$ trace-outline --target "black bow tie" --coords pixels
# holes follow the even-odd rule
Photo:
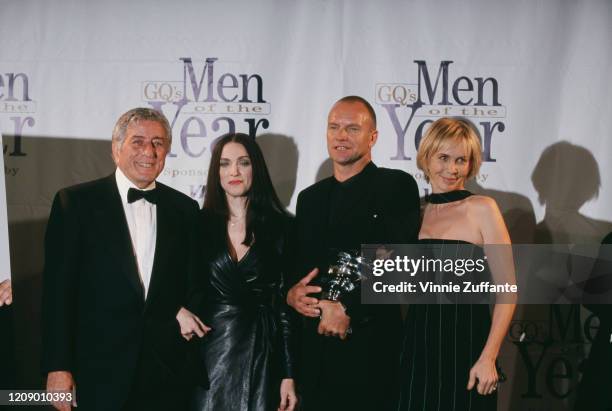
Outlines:
[[[143,198],[147,201],[153,204],[157,204],[158,200],[158,192],[157,188],[150,190],[140,190],[133,188],[129,188],[127,197],[130,204]]]

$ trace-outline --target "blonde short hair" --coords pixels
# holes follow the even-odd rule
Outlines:
[[[429,181],[429,177],[427,165],[432,156],[440,150],[441,146],[450,140],[457,139],[463,142],[467,146],[469,153],[469,170],[466,179],[469,179],[477,174],[482,162],[482,150],[479,136],[475,126],[467,119],[455,117],[442,117],[431,124],[420,143],[417,155],[417,167],[424,172],[427,181]]]

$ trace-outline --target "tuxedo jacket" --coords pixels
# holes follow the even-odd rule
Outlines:
[[[612,409],[612,394],[609,389],[603,388],[612,386],[612,346],[611,342],[612,334],[612,304],[585,304],[585,307],[598,317],[600,325],[592,343],[588,359],[586,359],[582,367],[583,376],[578,388],[575,410],[581,410],[586,409],[603,411]],[[586,287],[587,292],[594,293],[605,293],[609,295],[609,291],[612,284],[612,264],[609,253],[600,250],[600,256],[596,261],[592,270],[591,277],[588,281]],[[603,246],[612,244],[612,233],[609,233],[602,241]]]
[[[157,234],[154,261],[146,300],[139,275],[127,222],[114,174],[108,177],[60,190],[54,198],[45,238],[45,263],[43,283],[43,345],[42,368],[45,373],[58,370],[70,371],[75,379],[79,410],[120,410],[136,385],[141,390],[149,388],[151,396],[188,386],[197,376],[197,362],[191,351],[193,346],[181,337],[176,315],[182,305],[189,309],[199,306],[198,295],[190,292],[197,289],[196,239],[197,203],[186,196],[160,183],[156,183],[159,193],[157,208]]]
[[[402,171],[377,167],[371,162],[360,174],[359,186],[361,191],[351,201],[352,206],[344,212],[331,224],[329,219],[331,195],[335,182],[332,176],[304,190],[297,196],[295,248],[297,266],[295,272],[294,283],[317,266],[321,277],[326,272],[330,261],[330,237],[340,238],[357,249],[362,244],[395,244],[412,243],[416,241],[419,227],[420,203],[416,182],[410,175]],[[379,401],[389,403],[396,387],[402,324],[399,305],[361,305],[359,292],[354,292],[342,300],[351,319],[352,334],[344,341],[337,338],[321,336],[317,332],[318,318],[304,318],[301,339],[300,383],[305,395],[306,405],[310,395],[317,395],[326,387],[331,388],[337,384],[354,387],[351,395],[363,395],[366,406],[371,399],[379,410],[388,408]],[[330,225],[341,232],[330,233]],[[362,390],[355,387],[368,387]]]
[[[0,308],[0,331],[2,334],[2,338],[0,338],[0,351],[3,355],[2,361],[0,367],[0,386],[3,389],[8,389],[17,388],[15,379],[16,375],[14,341],[14,334],[13,319],[14,317],[12,305],[5,305]]]

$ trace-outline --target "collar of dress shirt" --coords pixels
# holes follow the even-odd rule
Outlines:
[[[127,195],[128,197],[128,192],[129,188],[134,188],[140,190],[145,190],[145,191],[154,189],[156,186],[154,180],[150,185],[143,189],[138,188],[133,182],[132,183],[118,167],[115,172],[115,176],[120,196],[123,204],[128,204]]]

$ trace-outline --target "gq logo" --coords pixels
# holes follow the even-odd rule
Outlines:
[[[5,130],[12,138],[6,138],[2,146],[3,154],[13,157],[22,157],[27,155],[22,145],[22,138],[28,128],[31,128],[37,123],[33,115],[36,111],[37,107],[36,102],[30,97],[29,78],[26,73],[19,73],[9,72],[7,73],[0,73],[0,116],[8,118],[2,120],[2,124],[11,124],[12,130]],[[5,165],[5,172],[8,170]]]
[[[450,68],[452,60],[441,60],[436,74],[428,68],[426,60],[415,60],[417,83],[379,83],[375,85],[376,102],[385,110],[396,135],[396,151],[390,160],[411,160],[418,147],[426,127],[436,119],[442,116],[458,116],[471,118],[479,129],[482,140],[483,151],[482,156],[484,162],[496,162],[492,151],[494,136],[505,131],[506,108],[500,103],[499,92],[499,84],[496,78],[479,76],[470,77],[465,73],[453,73]],[[411,148],[407,143],[408,138],[412,140]]]
[[[417,89],[418,85],[414,84],[390,83],[384,84],[376,84],[376,103],[381,104],[390,104],[408,105],[416,102],[418,97],[418,90]]]
[[[146,82],[142,82],[142,98],[146,101],[152,101],[177,102],[183,98],[183,82],[175,81],[148,81]]]
[[[169,157],[184,157],[194,159],[202,157],[206,151],[211,149],[218,137],[240,130],[255,138],[258,131],[268,129],[271,104],[264,97],[264,78],[258,73],[235,72],[224,70],[223,65],[217,67],[218,57],[207,57],[201,65],[195,64],[190,57],[181,57],[183,81],[141,81],[141,98],[153,108],[165,114],[178,138],[174,141]]]

